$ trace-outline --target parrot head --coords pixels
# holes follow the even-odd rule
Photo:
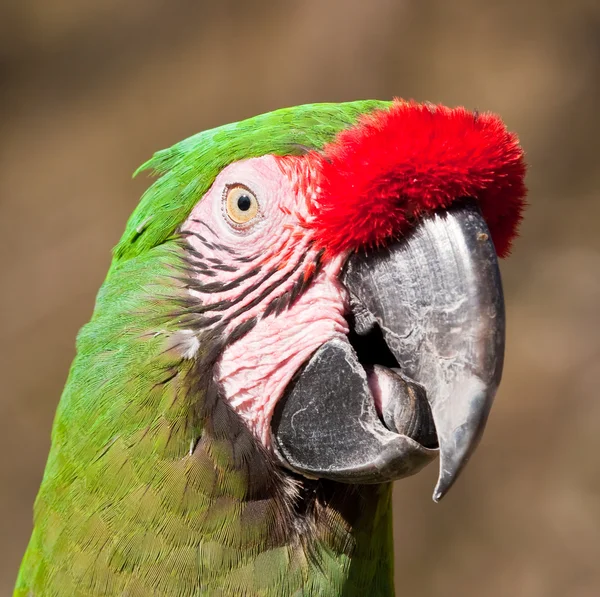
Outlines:
[[[36,503],[33,535],[20,572],[15,595],[256,595],[388,595],[393,589],[389,482],[415,473],[440,456],[440,472],[433,499],[440,500],[461,472],[481,437],[501,375],[504,350],[504,306],[497,258],[507,255],[521,218],[525,197],[523,151],[496,115],[397,100],[307,105],[284,109],[198,134],[160,152],[142,167],[158,174],[130,218],[96,302],[94,314],[78,336],[76,356],[54,422],[51,452]]]
[[[497,116],[398,101],[382,109],[367,112],[320,147],[294,141],[294,123],[288,128],[287,152],[248,157],[223,166],[177,230],[186,250],[188,305],[180,320],[185,327],[170,339],[189,360],[201,354],[205,345],[214,347],[208,365],[223,399],[282,466],[306,476],[352,483],[380,483],[415,473],[440,453],[440,475],[433,499],[439,499],[455,480],[481,436],[501,376],[504,347],[504,311],[497,257],[507,254],[521,216],[524,195],[522,150]],[[176,155],[175,172],[185,165],[185,155]],[[151,164],[163,168],[164,155]]]

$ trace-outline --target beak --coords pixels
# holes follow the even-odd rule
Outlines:
[[[342,279],[350,294],[352,330],[347,339],[333,339],[319,348],[292,381],[276,409],[272,424],[274,449],[284,465],[307,476],[328,478],[349,483],[375,483],[398,479],[416,473],[440,453],[440,474],[433,496],[436,502],[447,492],[474,451],[482,434],[502,372],[505,330],[504,305],[497,257],[485,222],[475,205],[463,204],[423,218],[408,236],[381,250],[356,253],[349,258]]]

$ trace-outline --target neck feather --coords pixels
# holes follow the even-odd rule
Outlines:
[[[201,343],[196,359],[185,359],[168,340],[182,328],[169,311],[184,291],[172,283],[179,255],[170,248],[160,246],[146,263],[141,255],[112,271],[99,294],[95,313],[78,337],[78,350],[54,423],[50,456],[36,503],[34,531],[17,581],[16,596],[71,595],[124,595],[195,596],[200,591],[240,595],[392,595],[391,486],[352,486],[298,478],[281,470],[219,394],[210,371],[211,346]],[[169,284],[156,284],[160,273]]]

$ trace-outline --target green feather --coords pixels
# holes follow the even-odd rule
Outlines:
[[[390,102],[367,100],[340,104],[312,104],[283,109],[199,133],[167,149],[158,152],[135,173],[149,169],[162,176],[143,196],[138,206],[128,221],[125,233],[115,249],[115,263],[134,256],[165,241],[185,219],[200,197],[205,194],[220,171],[226,166],[236,161],[269,154],[280,155],[292,155],[302,152],[305,148],[320,149],[341,130],[352,125],[362,113],[391,106]]]
[[[99,293],[92,319],[78,334],[76,355],[55,417],[49,458],[34,510],[34,530],[17,579],[15,597],[197,597],[205,595],[285,596],[290,595],[393,595],[390,485],[357,487],[289,478],[276,469],[236,415],[212,394],[207,364],[214,347],[207,338],[195,360],[184,359],[172,346],[177,333],[189,323],[186,303],[189,299],[182,276],[185,267],[184,249],[175,232],[222,168],[236,160],[267,154],[289,155],[310,148],[319,149],[363,113],[391,105],[386,102],[364,101],[345,104],[320,104],[285,109],[195,135],[156,155],[142,167],[162,175],[143,196],[115,250],[109,274]]]

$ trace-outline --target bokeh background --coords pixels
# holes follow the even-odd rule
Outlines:
[[[312,0],[275,2],[172,0],[119,1],[115,0],[2,0],[0,7],[0,380],[0,595],[9,596],[31,528],[31,509],[46,459],[52,418],[74,351],[75,332],[90,317],[95,295],[109,264],[111,251],[148,180],[131,178],[132,171],[153,152],[197,131],[284,106],[310,102],[399,96],[498,112],[520,136],[530,167],[528,178],[530,208],[511,257],[502,264],[507,303],[508,337],[505,377],[483,441],[462,479],[439,506],[430,501],[437,467],[395,485],[396,581],[399,595],[407,597],[595,597],[600,594],[600,121],[600,2],[596,0],[507,0],[500,2],[425,0]]]

